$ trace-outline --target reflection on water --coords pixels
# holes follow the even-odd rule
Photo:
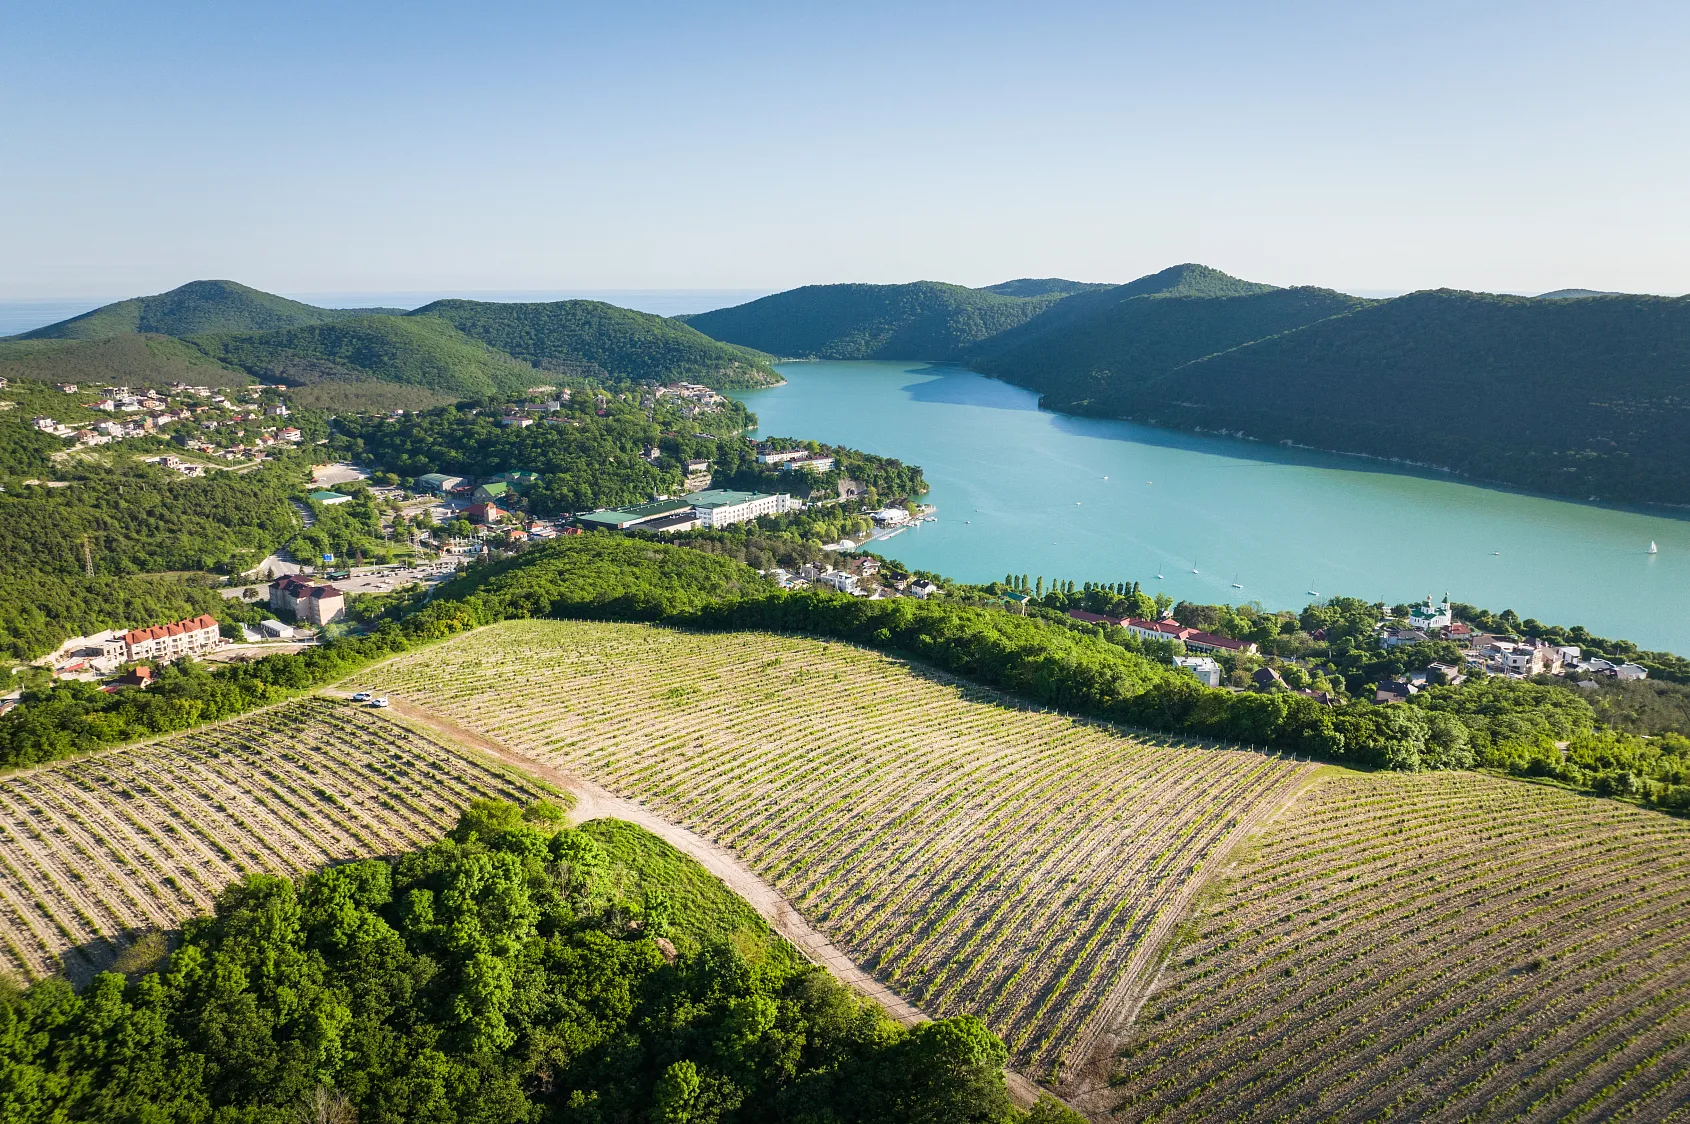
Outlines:
[[[1313,591],[1401,602],[1448,591],[1455,599],[1636,640],[1643,645],[1690,652],[1690,522],[1458,484],[1447,478],[1393,472],[1380,462],[1043,412],[1032,393],[952,367],[916,363],[814,362],[782,366],[788,385],[738,394],[759,416],[763,432],[838,442],[923,465],[942,518],[884,543],[883,552],[913,566],[983,581],[1013,573],[1085,581],[1138,581],[1176,597],[1207,601],[1255,600],[1272,608],[1301,607]]]

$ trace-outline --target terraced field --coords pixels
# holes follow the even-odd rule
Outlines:
[[[1087,1107],[1123,1121],[1518,1120],[1690,1119],[1690,824],[1628,806],[1477,775],[1348,775],[1321,781],[1260,836],[1196,918],[1194,939],[1177,950],[1119,1065],[1118,1086]]]
[[[60,970],[79,980],[109,965],[139,932],[174,928],[191,915],[209,911],[217,892],[251,871],[298,874],[336,860],[409,850],[439,837],[469,801],[490,795],[527,802],[542,796],[539,786],[507,776],[361,708],[319,699],[290,703],[247,718],[145,745],[62,762],[0,779],[0,967],[29,979]]]
[[[1065,1061],[1077,1063],[1120,1012],[1216,851],[1287,796],[1307,767],[1264,754],[1130,737],[1104,727],[1010,705],[871,652],[819,641],[751,634],[704,636],[637,625],[521,620],[487,628],[371,670],[355,684],[411,700],[558,768],[586,777],[730,848],[797,905],[807,919],[862,965],[932,1015],[977,1012],[1005,1039],[1018,1066],[1041,1075]]]

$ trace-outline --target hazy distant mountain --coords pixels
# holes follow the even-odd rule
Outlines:
[[[1575,299],[1591,297],[1616,296],[1624,294],[1613,292],[1574,288],[1567,288],[1539,294],[1536,299]]]
[[[980,291],[996,293],[1000,295],[1016,297],[1033,297],[1053,295],[1069,295],[1080,292],[1114,287],[1108,284],[1076,282],[1058,278],[1021,278],[985,287]]]
[[[404,314],[402,309],[327,309],[305,304],[225,280],[193,281],[166,293],[116,302],[73,318],[18,335],[14,339],[99,339],[134,333],[150,333],[180,337],[209,332],[258,331],[329,322],[374,314]]]
[[[958,359],[969,346],[1028,321],[1065,298],[1061,291],[1022,297],[927,281],[895,285],[844,284],[809,286],[772,295],[746,304],[683,318],[688,324],[712,338],[783,357],[847,359],[890,358]],[[1068,282],[1025,282],[1031,286],[1076,284]]]

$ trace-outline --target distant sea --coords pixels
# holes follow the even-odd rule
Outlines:
[[[698,313],[743,303],[771,294],[769,289],[627,289],[619,290],[493,290],[489,291],[437,290],[383,292],[350,292],[284,293],[289,298],[325,307],[383,307],[413,309],[440,299],[455,298],[497,302],[539,302],[578,299],[594,300],[665,316]],[[33,330],[89,311],[123,297],[103,299],[48,299],[0,301],[0,337]]]

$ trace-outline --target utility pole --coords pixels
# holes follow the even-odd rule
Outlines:
[[[94,578],[94,566],[92,558],[90,542],[87,533],[82,537],[82,546],[85,576],[89,578]]]

